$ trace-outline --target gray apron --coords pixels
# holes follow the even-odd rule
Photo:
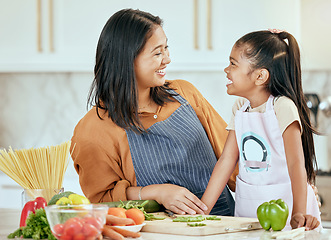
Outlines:
[[[186,188],[199,198],[201,198],[206,188],[217,159],[214,152],[207,135],[195,112],[189,103],[180,95],[173,97],[182,104],[170,117],[163,121],[156,123],[149,128],[147,133],[137,134],[131,130],[126,130],[128,140],[132,159],[138,186],[145,186],[153,184],[162,184],[166,183],[178,185]],[[234,199],[226,186],[211,212],[211,214],[227,216],[234,216]],[[176,94],[172,89],[170,92]]]

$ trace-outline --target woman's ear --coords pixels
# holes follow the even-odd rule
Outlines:
[[[257,77],[256,82],[255,80],[256,85],[263,85],[268,81],[269,77],[269,71],[266,69],[263,68],[261,69],[256,70],[258,71],[257,73]]]

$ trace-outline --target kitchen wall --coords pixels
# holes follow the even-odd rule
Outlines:
[[[74,73],[0,73],[0,148],[10,148],[17,149],[55,145],[71,139],[74,127],[87,111],[86,101],[90,85],[93,79],[93,73],[82,73],[76,72]],[[167,79],[186,79],[196,86],[224,119],[228,122],[231,116],[231,107],[236,97],[226,95],[225,74],[221,71],[210,72],[206,71],[168,71]],[[322,99],[331,94],[331,71],[309,71],[303,73],[303,85],[306,92],[317,93]],[[5,174],[0,171],[1,192],[0,197],[0,206],[15,208],[21,207],[21,199],[20,195],[22,188]],[[315,138],[318,163],[321,169],[325,171],[330,170],[331,162],[329,158],[331,151],[330,135],[325,136],[319,136]],[[64,188],[78,193],[82,193],[79,183],[78,176],[73,167],[73,163],[70,158],[63,184]],[[325,132],[331,132],[331,120],[318,113],[321,130]]]
[[[0,148],[8,148],[10,146],[17,149],[55,145],[70,140],[75,126],[79,120],[87,111],[86,101],[90,85],[93,79],[93,73],[0,73],[0,84],[1,82],[0,95],[1,99],[0,104]],[[221,71],[208,72],[202,71],[200,72],[170,71],[166,74],[168,79],[184,79],[189,81],[194,84],[227,122],[230,120],[232,103],[236,97],[226,95],[225,78],[225,74]],[[331,71],[307,71],[303,73],[303,86],[305,92],[316,93],[323,99],[331,93]],[[316,139],[316,148],[320,167],[324,170],[329,170],[331,163],[327,161],[329,155],[327,151],[331,152],[331,144],[327,145],[328,136],[318,136]],[[318,114],[320,129],[324,132],[331,131],[330,125],[331,121],[320,113]],[[72,162],[69,163],[68,175],[75,178],[76,174],[72,167]]]

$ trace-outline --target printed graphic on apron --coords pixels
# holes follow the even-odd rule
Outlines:
[[[243,163],[246,170],[246,171],[255,172],[267,171],[270,166],[271,152],[268,144],[264,139],[264,138],[252,132],[247,132],[242,135],[241,142],[241,146],[240,153],[242,156]]]

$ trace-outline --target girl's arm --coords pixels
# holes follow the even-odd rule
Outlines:
[[[226,141],[223,152],[216,164],[213,171],[207,187],[205,192],[202,197],[201,200],[207,205],[208,209],[204,214],[209,214],[223,190],[235,167],[239,156],[239,153],[236,140],[235,131],[231,130]]]
[[[305,162],[301,139],[301,135],[299,123],[295,121],[287,127],[283,134],[284,145],[288,168],[289,174],[291,181],[293,200],[293,207],[291,219],[291,224],[292,228],[295,228],[304,226],[308,229],[313,229],[317,227],[319,223],[315,217],[306,214],[307,196],[307,177],[305,167]]]

